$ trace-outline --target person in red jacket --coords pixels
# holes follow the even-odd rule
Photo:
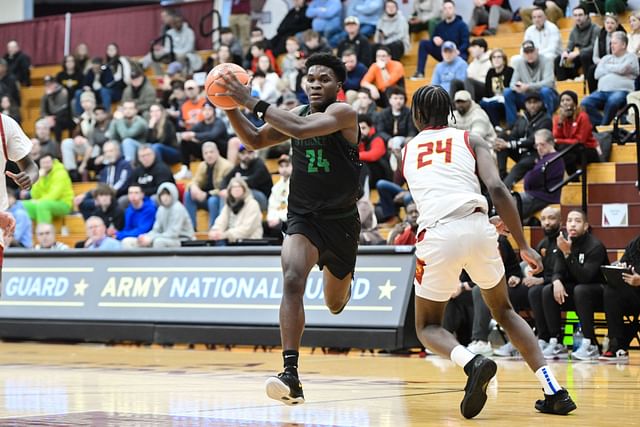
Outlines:
[[[579,108],[578,97],[576,93],[570,90],[566,90],[560,94],[560,106],[557,113],[553,118],[553,135],[556,141],[556,147],[557,151],[561,151],[570,145],[581,144],[585,147],[588,162],[598,162],[602,152],[598,142],[593,135],[593,127],[591,122],[587,113]],[[576,171],[577,165],[579,158],[576,152],[566,155],[564,160],[567,173],[571,174]]]
[[[250,65],[250,69],[254,74],[257,70],[258,59],[263,55],[268,56],[271,63],[272,68],[280,77],[281,71],[277,62],[270,48],[269,50],[265,41],[259,41],[252,44],[250,48],[250,52],[252,57]]]
[[[414,245],[417,240],[417,234],[418,224],[417,222],[419,214],[416,204],[412,202],[406,206],[405,211],[406,213],[404,222],[396,225],[391,231],[388,237],[388,244],[393,245]]]
[[[360,159],[363,164],[363,177],[369,177],[369,188],[376,188],[376,182],[381,179],[391,180],[392,174],[388,159],[386,147],[386,143],[373,126],[373,121],[370,115],[365,114],[358,116],[358,120],[360,129],[359,154]]]

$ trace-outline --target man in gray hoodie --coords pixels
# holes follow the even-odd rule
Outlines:
[[[583,74],[593,65],[593,47],[601,28],[592,21],[582,5],[575,6],[572,12],[575,23],[575,25],[570,34],[566,50],[556,57],[555,64],[555,74],[558,81],[573,79],[578,77],[580,68]]]
[[[595,77],[598,81],[598,90],[583,99],[581,106],[588,113],[591,123],[595,126],[608,125],[614,117],[619,109],[626,105],[626,97],[628,93],[634,90],[634,83],[640,72],[637,56],[633,53],[627,52],[628,37],[623,31],[616,31],[611,36],[611,54],[604,56],[597,65],[595,72]]]
[[[378,22],[374,36],[374,41],[376,44],[388,47],[392,55],[392,59],[399,61],[405,53],[409,51],[411,47],[409,35],[409,24],[407,20],[399,9],[396,0],[385,0],[384,11]]]
[[[180,247],[183,240],[191,240],[194,236],[193,226],[187,210],[179,201],[179,196],[177,188],[175,184],[168,182],[164,182],[158,188],[157,193],[159,205],[153,227],[151,231],[138,237],[136,241],[130,241],[126,248],[140,247],[169,248]]]

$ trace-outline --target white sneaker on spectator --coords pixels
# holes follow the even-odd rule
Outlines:
[[[549,346],[549,343],[546,341],[542,339],[538,339],[538,345],[540,349],[540,351],[544,353],[545,349]]]
[[[489,342],[480,340],[476,340],[469,344],[467,348],[471,352],[475,354],[480,354],[484,356],[490,356],[493,354],[493,350]]]
[[[597,346],[590,343],[590,339],[583,338],[580,348],[576,351],[571,353],[571,358],[574,359],[585,361],[593,360],[597,360],[600,356],[599,351]]]
[[[192,174],[188,167],[186,165],[182,165],[180,170],[175,174],[174,173],[174,178],[177,182],[179,180],[190,179],[192,178]]]
[[[520,355],[518,351],[513,345],[511,342],[507,342],[499,348],[498,349],[494,351],[494,355],[500,357],[519,357]]]
[[[564,359],[568,358],[568,351],[566,347],[562,344],[558,342],[557,338],[551,338],[547,346],[543,351],[543,355],[545,359],[549,360],[560,359]]]

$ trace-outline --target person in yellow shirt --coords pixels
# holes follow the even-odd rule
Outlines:
[[[23,201],[23,204],[28,213],[30,218],[38,223],[51,224],[53,217],[58,217],[66,215],[71,211],[74,194],[70,177],[61,162],[54,158],[50,154],[46,154],[40,158],[40,178],[33,186],[30,193],[32,199]]]

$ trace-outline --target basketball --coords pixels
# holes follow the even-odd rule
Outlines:
[[[206,77],[205,86],[205,92],[209,101],[217,107],[224,110],[230,110],[238,107],[239,106],[230,96],[216,96],[216,94],[226,92],[225,88],[217,83],[222,81],[221,73],[230,71],[233,72],[238,79],[243,84],[247,84],[249,80],[249,75],[245,69],[233,63],[223,63],[213,68]]]

